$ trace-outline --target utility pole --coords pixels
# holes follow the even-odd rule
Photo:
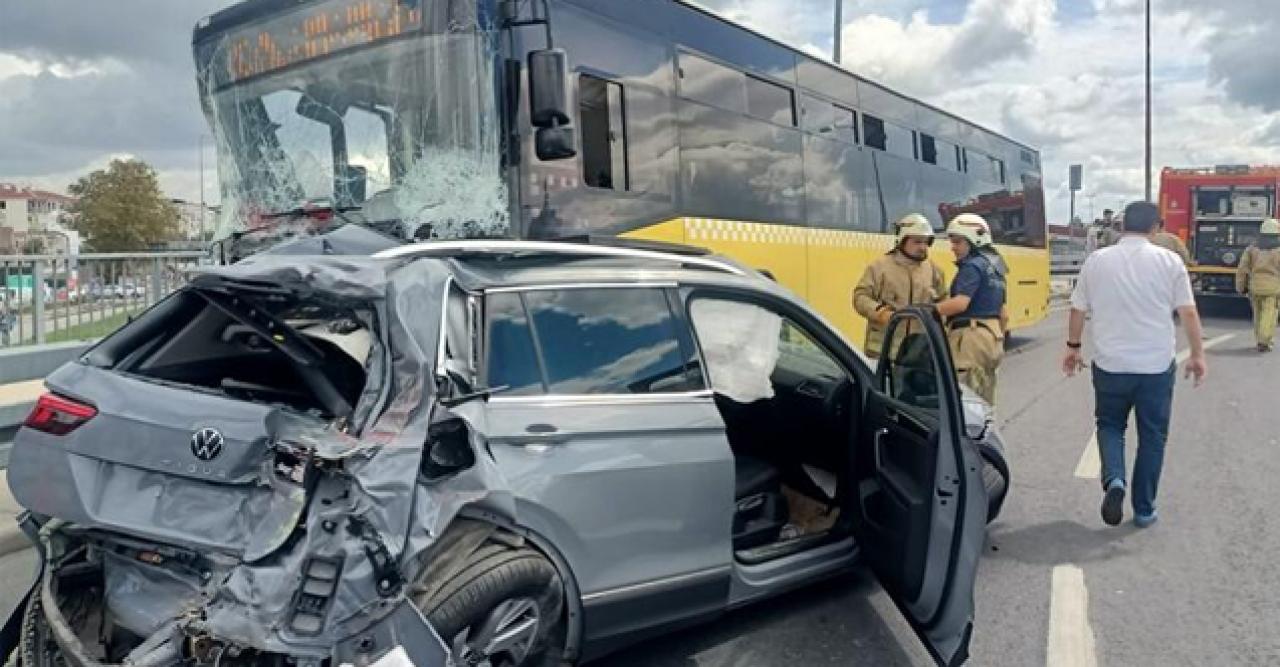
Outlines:
[[[1145,199],[1148,203],[1153,201],[1152,184],[1152,72],[1151,68],[1152,56],[1152,27],[1151,0],[1146,0],[1146,128],[1145,169]]]
[[[204,142],[206,135],[201,134],[199,138],[199,164],[200,180],[199,243],[203,246],[205,235],[205,192],[204,188],[205,182],[204,159]]]
[[[842,17],[844,0],[835,0],[834,25],[834,37],[833,60],[838,66],[842,58],[842,33],[843,21]]]
[[[1085,196],[1089,202],[1089,209],[1090,213],[1089,218],[1089,222],[1092,223],[1092,221],[1096,219],[1095,212],[1094,201],[1096,197],[1096,193],[1091,193]]]

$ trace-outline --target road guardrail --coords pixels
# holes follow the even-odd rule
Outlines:
[[[67,255],[0,255],[0,348],[97,339],[114,330],[185,283],[190,271],[207,261],[207,253],[197,252],[109,253]]]

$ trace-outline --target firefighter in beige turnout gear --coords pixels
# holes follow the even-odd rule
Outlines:
[[[886,326],[896,310],[913,305],[933,305],[945,296],[945,280],[941,269],[928,259],[928,253],[934,239],[934,228],[923,215],[911,214],[896,222],[896,243],[894,249],[868,266],[853,293],[853,305],[856,311],[868,320],[867,335],[864,350],[869,357],[876,358],[881,354]]]
[[[1237,291],[1250,297],[1253,309],[1255,330],[1259,352],[1271,352],[1274,348],[1274,338],[1280,311],[1280,220],[1268,219],[1262,225],[1259,240],[1245,251],[1238,268],[1236,279]]]
[[[1006,264],[994,247],[990,228],[982,217],[974,214],[960,214],[948,224],[947,233],[957,260],[958,272],[952,282],[951,297],[937,306],[938,313],[947,319],[948,340],[960,382],[968,386],[993,406],[996,402],[997,372],[1004,355],[1004,343],[1008,317],[1006,305],[1007,291],[1006,277],[1008,272]]]
[[[1153,244],[1175,253],[1182,259],[1184,265],[1188,267],[1192,266],[1193,262],[1188,249],[1182,239],[1166,230],[1163,221],[1158,224],[1158,230],[1150,240]]]

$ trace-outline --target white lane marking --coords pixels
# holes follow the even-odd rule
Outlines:
[[[1088,619],[1088,593],[1085,583],[1083,570],[1074,564],[1056,565],[1052,571],[1049,628],[1046,656],[1046,667],[1096,667],[1098,663],[1094,635]]]
[[[1097,434],[1095,430],[1092,434],[1081,456],[1075,471],[1074,476],[1082,479],[1096,479],[1100,476],[1101,470],[1101,465],[1100,454],[1097,442]]]
[[[1233,333],[1224,335],[1205,341],[1203,344],[1204,349],[1207,350],[1222,344],[1237,336]],[[1191,352],[1189,348],[1178,353],[1176,360],[1180,364],[1189,359]]]
[[[1097,440],[1097,432],[1094,430],[1080,457],[1074,473],[1075,477],[1083,479],[1099,479],[1101,474],[1101,463]],[[1226,334],[1206,341],[1203,346],[1206,350],[1220,345],[1234,338],[1236,334]],[[1190,348],[1176,354],[1176,363],[1180,365],[1190,358]]]

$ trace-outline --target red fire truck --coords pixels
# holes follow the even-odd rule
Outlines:
[[[1261,224],[1265,219],[1276,216],[1277,194],[1280,183],[1280,166],[1228,166],[1194,169],[1165,168],[1161,175],[1160,209],[1168,231],[1179,236],[1187,243],[1193,257],[1192,278],[1197,294],[1207,296],[1235,296],[1234,279],[1236,269],[1245,249],[1257,240]]]

